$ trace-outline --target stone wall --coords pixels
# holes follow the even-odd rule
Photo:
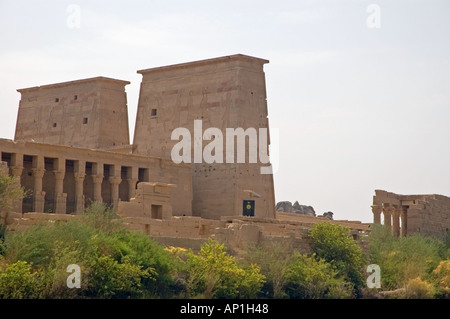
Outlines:
[[[346,221],[331,221],[326,218],[322,218],[303,215],[293,216],[289,213],[278,213],[276,219],[271,219],[248,217],[224,216],[219,220],[208,219],[192,216],[174,216],[163,219],[154,218],[150,215],[143,212],[137,214],[130,211],[122,211],[121,220],[128,229],[144,233],[164,245],[180,247],[191,249],[198,251],[201,245],[211,238],[225,244],[229,252],[235,255],[243,254],[249,246],[272,244],[276,243],[289,246],[304,253],[310,252],[310,244],[309,231],[316,223],[329,222],[342,225],[350,228],[350,235],[363,246],[365,237],[369,231],[369,225],[360,222]],[[74,215],[68,215],[37,213],[11,213],[1,212],[1,223],[8,226],[9,231],[23,231],[35,223],[58,222],[63,222],[77,217]]]
[[[249,163],[249,147],[248,140],[245,150],[247,155],[244,163],[237,163],[237,158],[231,163],[225,163],[227,152],[225,141],[226,128],[256,128],[269,128],[266,95],[265,78],[263,67],[267,60],[241,55],[224,57],[138,71],[143,76],[141,86],[134,138],[135,154],[147,156],[156,156],[171,160],[171,149],[180,141],[171,139],[173,130],[177,128],[186,128],[191,134],[190,155],[192,166],[193,190],[193,214],[200,217],[218,219],[222,216],[231,215],[243,215],[243,201],[247,199],[255,200],[255,216],[269,218],[274,218],[275,199],[272,175],[265,175],[260,172],[261,166],[267,166],[258,159],[257,163]],[[224,149],[216,155],[223,159],[223,163],[207,163],[204,159],[194,163],[194,143],[200,143],[202,151],[211,141],[202,140],[204,131],[209,128],[218,128],[224,136],[214,136],[214,140],[222,143]],[[199,134],[199,140],[194,140],[194,120],[200,120],[202,124]],[[260,196],[250,198],[246,189]],[[237,145],[234,151],[227,150],[236,155]],[[266,146],[261,146],[268,148],[269,140]]]
[[[25,230],[31,226],[37,224],[42,224],[60,222],[64,222],[72,219],[76,217],[76,215],[62,214],[40,213],[26,213],[26,214],[11,212],[0,212],[0,220],[2,224],[8,226],[8,231],[21,231]]]

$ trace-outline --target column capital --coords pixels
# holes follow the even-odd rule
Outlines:
[[[60,171],[60,170],[58,171],[53,171],[53,172],[55,176],[55,180],[63,180],[65,175],[65,171]]]
[[[371,208],[372,208],[372,212],[374,216],[374,223],[376,224],[380,224],[381,222],[381,215],[382,207],[378,205],[372,205]]]
[[[111,176],[110,175],[109,179],[108,179],[111,184],[116,185],[117,183],[117,185],[121,183],[122,180],[121,177]]]
[[[16,177],[20,177],[22,174],[24,167],[22,166],[12,166],[10,167],[12,175]]]
[[[92,175],[93,180],[94,184],[101,184],[103,181],[104,176],[102,175]]]
[[[43,178],[45,171],[45,169],[41,168],[32,168],[33,177],[38,178]]]
[[[372,208],[372,212],[375,213],[381,213],[382,209],[382,207],[378,205],[372,205],[371,208]]]
[[[86,174],[84,173],[75,172],[74,175],[74,179],[77,181],[83,181],[85,178]]]

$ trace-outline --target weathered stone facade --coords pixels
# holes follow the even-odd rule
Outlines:
[[[16,129],[15,141],[0,139],[0,160],[7,163],[9,173],[20,178],[21,185],[32,195],[13,205],[17,213],[42,212],[62,214],[80,212],[93,201],[105,202],[117,209],[120,201],[130,201],[135,195],[138,182],[149,182],[175,185],[169,200],[173,216],[198,216],[210,219],[219,219],[223,216],[238,216],[243,214],[244,199],[254,203],[254,217],[275,218],[273,179],[271,174],[260,174],[260,168],[271,163],[249,162],[250,143],[244,141],[247,157],[245,163],[175,163],[171,158],[171,150],[176,141],[171,141],[171,132],[178,127],[184,127],[194,133],[193,120],[201,120],[205,128],[215,127],[225,132],[226,128],[268,128],[265,82],[263,67],[267,60],[241,55],[224,57],[138,71],[143,75],[135,129],[134,143],[130,146],[125,86],[130,82],[103,77],[99,77],[17,90],[21,93]],[[258,145],[258,152],[263,148],[268,152],[269,140],[265,145]]]
[[[327,221],[350,227],[355,238],[369,230],[369,225],[356,222],[332,221],[332,213],[326,213],[327,218],[296,214],[275,212],[273,175],[261,173],[261,168],[271,164],[261,159],[261,154],[268,154],[269,141],[265,78],[263,67],[267,60],[241,55],[235,55],[212,59],[138,71],[142,79],[133,145],[129,143],[127,104],[125,86],[130,82],[102,77],[73,81],[18,90],[21,94],[15,136],[15,141],[0,139],[1,169],[19,178],[21,184],[31,195],[13,204],[12,210],[1,212],[2,223],[9,226],[11,230],[21,230],[38,221],[67,221],[94,201],[104,202],[116,209],[126,225],[131,229],[142,231],[164,243],[185,247],[198,247],[207,238],[217,238],[237,250],[244,248],[247,243],[263,243],[269,241],[291,241],[293,245],[307,249],[307,233],[312,224]],[[375,223],[381,223],[381,213],[385,214],[384,223],[391,227],[395,236],[418,233],[443,237],[450,227],[450,198],[439,195],[400,195],[377,190],[372,207]],[[179,141],[171,135],[176,128],[184,128],[194,136],[189,147],[192,161],[176,164],[171,156],[173,148]],[[242,129],[243,135],[233,137],[233,142],[242,138],[245,161],[239,161],[238,146],[228,149],[223,136],[203,134],[210,127],[225,133],[229,129]],[[233,161],[213,162],[197,161],[194,155],[220,137],[224,143],[223,149],[215,148],[216,154],[224,159],[231,157]],[[250,128],[268,135],[258,137],[258,143],[250,144]],[[288,206],[294,211],[303,212],[303,206],[297,204]],[[200,121],[202,126],[197,137],[194,121]],[[251,209],[251,217],[245,217],[247,209]],[[249,161],[256,154],[256,161]]]
[[[373,199],[372,211],[374,215],[374,224],[380,224],[383,216],[384,225],[391,227],[394,236],[404,236],[417,233],[433,236],[444,237],[450,228],[450,198],[442,195],[402,195],[382,190],[376,190]]]
[[[21,94],[15,136],[15,140],[32,141],[43,143],[97,149],[103,149],[129,145],[129,135],[127,101],[124,87],[131,82],[102,77],[86,79],[18,90]]]
[[[275,204],[273,179],[272,174],[261,174],[260,168],[267,165],[258,161],[254,163],[249,163],[250,142],[246,142],[246,163],[237,163],[237,157],[233,163],[225,162],[226,155],[230,150],[224,146],[221,156],[223,163],[207,163],[203,160],[199,163],[194,161],[195,151],[194,144],[199,142],[201,151],[210,141],[204,141],[203,131],[209,128],[218,128],[225,136],[226,128],[259,129],[269,127],[266,97],[265,77],[262,66],[270,61],[242,55],[235,55],[225,57],[138,71],[143,76],[141,85],[134,139],[135,153],[144,156],[155,156],[170,160],[172,147],[179,141],[171,139],[171,134],[175,128],[187,128],[192,135],[191,162],[193,185],[193,215],[208,218],[220,219],[223,215],[240,215],[244,199],[255,200],[255,217],[275,218]],[[201,120],[202,126],[200,141],[194,141],[194,120]],[[231,152],[236,155],[237,146]],[[256,194],[261,195],[252,197],[248,194]],[[257,145],[259,152],[261,146]]]
[[[92,201],[100,201],[117,208],[119,200],[128,201],[135,196],[136,185],[141,182],[157,181],[177,185],[171,194],[178,199],[172,202],[173,215],[191,215],[192,187],[190,168],[186,165],[174,164],[171,160],[107,151],[22,141],[15,141],[0,139],[1,161],[6,162],[11,175],[20,177],[21,184],[31,195],[14,205],[13,211],[21,213],[36,212],[49,212],[61,214],[70,213],[81,213]]]

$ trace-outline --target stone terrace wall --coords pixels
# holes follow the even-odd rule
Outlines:
[[[76,215],[64,214],[37,213],[25,213],[25,214],[13,212],[0,212],[0,221],[2,225],[8,226],[8,231],[21,231],[25,230],[31,226],[40,223],[47,223],[64,222],[72,219],[76,217]]]
[[[231,254],[238,255],[244,253],[248,245],[280,243],[287,245],[304,253],[310,252],[310,245],[309,230],[316,224],[322,222],[328,222],[351,227],[350,235],[356,240],[360,241],[361,235],[369,230],[369,226],[360,222],[338,221],[331,221],[326,218],[303,216],[308,218],[300,218],[296,220],[290,220],[281,213],[281,219],[271,219],[248,217],[225,216],[218,220],[207,219],[191,216],[176,216],[166,219],[156,219],[149,217],[122,217],[125,226],[132,230],[144,233],[164,245],[188,248],[198,251],[203,243],[211,238],[225,244]],[[62,222],[78,217],[74,215],[70,215],[39,213],[2,213],[1,219],[2,224],[8,225],[10,231],[21,231],[38,222]]]

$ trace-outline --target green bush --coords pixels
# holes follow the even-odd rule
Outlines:
[[[127,263],[141,267],[142,270],[153,274],[152,278],[144,276],[141,283],[145,290],[145,296],[165,297],[167,298],[172,296],[172,292],[170,288],[174,281],[175,265],[175,261],[171,254],[153,240],[149,239],[147,235],[137,232],[133,232],[123,228],[108,234],[100,232],[92,239],[93,244],[98,247],[100,255],[110,256],[119,263]]]
[[[273,298],[278,299],[287,298],[288,296],[285,290],[287,281],[286,274],[294,258],[294,251],[287,242],[271,242],[264,245],[254,245],[248,246],[245,258],[246,263],[249,264],[253,263],[258,265],[266,278],[266,280],[260,291],[259,296],[263,298]]]
[[[412,279],[408,281],[406,285],[405,296],[406,299],[431,299],[434,297],[435,293],[435,289],[432,284],[428,282],[423,280],[419,277]]]
[[[388,227],[375,224],[369,236],[370,256],[371,263],[378,264],[381,270],[381,279],[383,289],[395,289],[405,287],[409,281],[418,277],[427,280],[432,272],[437,266],[442,259],[446,249],[444,244],[441,240],[417,234],[405,237],[393,238]]]
[[[26,194],[23,187],[20,186],[20,180],[18,177],[10,176],[7,174],[3,174],[0,169],[0,209],[7,209],[11,208],[12,203],[17,200],[21,200]]]
[[[338,272],[338,275],[343,277],[346,280],[352,283],[356,293],[359,294],[359,290],[364,284],[363,274],[364,256],[361,249],[352,237],[349,236],[349,228],[327,222],[317,224],[311,229],[310,236],[312,240],[312,250],[316,255],[319,258],[323,259],[334,266]]]
[[[33,264],[34,267],[43,267],[49,264],[55,256],[59,249],[66,247],[72,247],[76,242],[77,250],[81,253],[80,260],[87,256],[94,255],[97,248],[90,242],[96,233],[95,229],[89,227],[75,220],[72,220],[65,223],[43,223],[34,225],[22,232],[17,232],[7,238],[7,258],[12,262],[23,260]]]
[[[141,280],[145,278],[151,278],[155,274],[150,268],[142,269],[140,266],[132,264],[127,261],[119,263],[110,256],[102,256],[95,260],[95,264],[91,265],[91,269],[89,273],[89,283],[88,296],[104,299],[107,298],[130,298],[141,297],[144,293]]]
[[[329,263],[322,259],[317,259],[315,255],[309,257],[299,253],[295,253],[293,261],[286,273],[286,280],[287,282],[286,291],[290,298],[301,299],[336,299],[349,298],[353,297],[353,290],[350,283],[346,282],[344,278],[339,276],[338,271]]]
[[[248,269],[239,268],[234,257],[227,254],[224,245],[210,239],[208,242],[202,245],[200,253],[196,255],[190,250],[187,255],[187,261],[188,281],[187,286],[188,292],[192,297],[217,298],[225,298],[229,299],[240,298],[255,298],[260,290],[265,278],[261,273],[258,266],[252,264]]]
[[[36,275],[31,272],[31,265],[24,261],[18,261],[15,263],[7,265],[5,269],[0,271],[0,299],[28,299],[37,297],[38,293],[38,281],[36,281]]]
[[[97,297],[101,298],[156,297],[172,297],[172,292],[170,288],[173,283],[173,257],[164,248],[143,234],[127,230],[118,221],[113,218],[113,213],[104,206],[94,203],[81,218],[74,219],[64,223],[44,223],[33,226],[22,232],[18,232],[8,237],[6,260],[12,263],[20,260],[27,261],[40,276],[41,285],[39,298],[60,298]],[[66,285],[66,279],[68,275],[65,268],[70,264],[78,264],[82,270],[82,289],[68,289]],[[100,286],[103,279],[106,286]]]
[[[440,262],[438,266],[433,270],[432,275],[432,280],[436,283],[437,291],[437,295],[441,298],[443,298],[450,299],[450,259],[448,259]]]
[[[6,235],[6,226],[4,226],[1,222],[0,225],[0,256],[5,255],[6,251],[5,239]]]
[[[121,229],[121,220],[117,218],[116,213],[109,207],[104,203],[98,202],[94,201],[96,202],[91,203],[89,207],[85,209],[85,210],[81,216],[78,216],[81,223],[94,229],[100,230],[104,232],[112,232]]]

